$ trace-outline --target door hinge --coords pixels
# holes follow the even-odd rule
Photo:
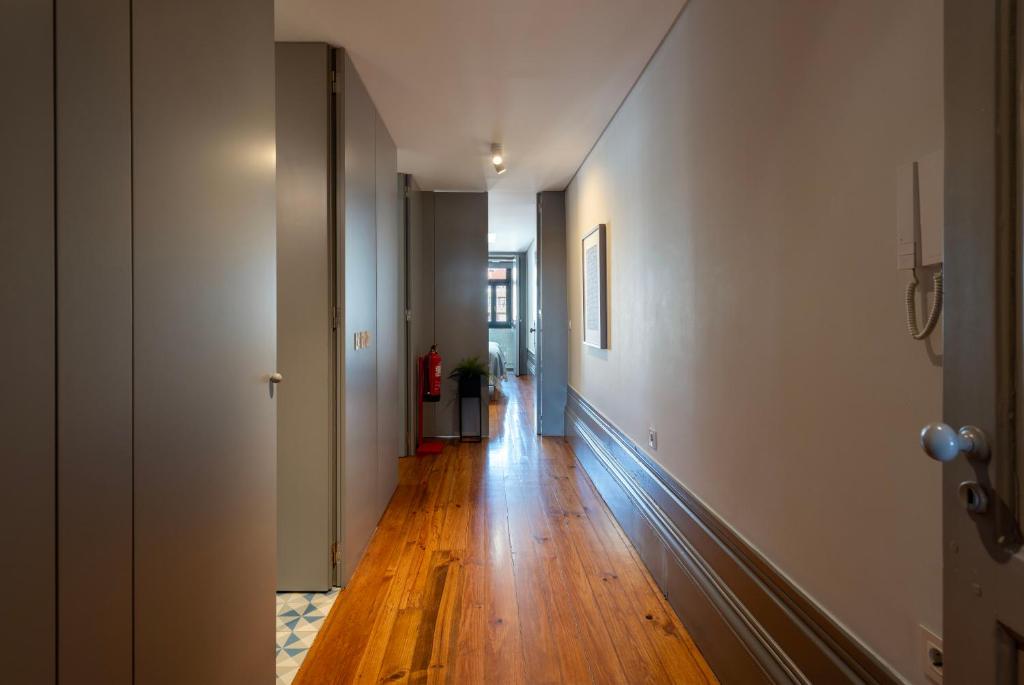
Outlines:
[[[412,320],[412,310],[406,308],[405,313],[405,321],[407,322],[411,322]]]
[[[331,87],[331,93],[338,93],[338,85],[337,74],[336,70],[332,70],[330,75]]]
[[[330,558],[332,566],[336,566],[340,565],[341,557],[340,545],[336,542],[331,545],[330,554]]]
[[[331,308],[329,316],[332,330],[337,330],[339,325],[340,319],[340,307],[335,306]]]

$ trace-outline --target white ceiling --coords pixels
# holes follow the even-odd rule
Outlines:
[[[684,0],[368,0],[276,0],[276,36],[278,40],[321,41],[347,48],[399,149],[399,170],[412,173],[423,190],[491,190],[532,192],[564,188],[632,85],[683,5]],[[509,170],[499,178],[489,161],[491,142],[504,143]]]
[[[489,252],[525,252],[534,239],[536,234],[536,194],[531,192],[488,192],[488,214]]]

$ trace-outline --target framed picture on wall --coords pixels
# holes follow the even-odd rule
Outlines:
[[[607,349],[608,343],[606,256],[607,258],[606,237],[606,224],[599,224],[582,238],[583,310],[583,344],[601,349]]]

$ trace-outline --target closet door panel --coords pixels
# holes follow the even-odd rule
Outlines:
[[[133,0],[134,315],[135,327],[135,678],[144,685],[271,682],[275,670],[274,595],[276,580],[276,413],[269,379],[276,362],[275,110],[273,11],[272,0]]]
[[[5,491],[0,500],[0,546],[4,558],[0,565],[0,582],[6,591],[0,637],[7,658],[3,666],[3,681],[32,685],[55,682],[55,346],[53,5],[31,0],[9,0],[0,5],[0,69],[4,106],[0,108],[0,253],[0,270],[4,281],[0,293],[0,356],[5,364],[3,388],[0,394],[0,424]]]
[[[86,673],[92,681],[114,685],[131,682],[132,646],[132,534],[131,369],[132,365],[130,7],[129,0],[60,0],[56,3],[57,167],[58,441],[59,674],[61,682],[78,683]]]
[[[332,585],[330,557],[332,456],[331,451],[332,334],[330,320],[332,276],[331,205],[332,197],[329,47],[322,43],[280,43],[276,46],[277,92],[277,127],[278,369],[285,378],[278,392],[278,589],[296,591],[326,590]]]

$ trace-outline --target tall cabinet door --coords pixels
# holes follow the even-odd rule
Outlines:
[[[274,671],[274,602],[276,555],[276,412],[269,378],[276,360],[275,128],[273,2],[246,0],[134,0],[133,9],[134,319],[135,682],[141,683],[268,683]]]
[[[278,399],[278,589],[300,591],[326,590],[333,584],[329,550],[332,542],[332,445],[333,339],[330,312],[332,305],[332,262],[333,172],[330,76],[332,54],[325,43],[280,43],[276,46],[277,68],[278,367],[284,378]]]
[[[339,472],[339,536],[341,562],[336,582],[345,586],[355,569],[382,513],[378,493],[377,353],[379,341],[377,334],[377,259],[375,134],[376,114],[372,100],[348,56],[342,50],[336,50],[335,64],[342,84],[337,107],[339,157],[342,161],[339,168],[338,301],[343,303],[344,313],[339,347],[342,382],[338,399],[341,427],[341,456]]]
[[[4,91],[4,106],[0,108],[0,306],[0,351],[5,367],[0,403],[0,461],[3,465],[4,493],[0,500],[0,582],[6,593],[0,635],[6,657],[0,681],[15,683],[53,683],[55,676],[55,518],[55,404],[54,179],[53,4],[24,0],[0,3],[0,75]]]

